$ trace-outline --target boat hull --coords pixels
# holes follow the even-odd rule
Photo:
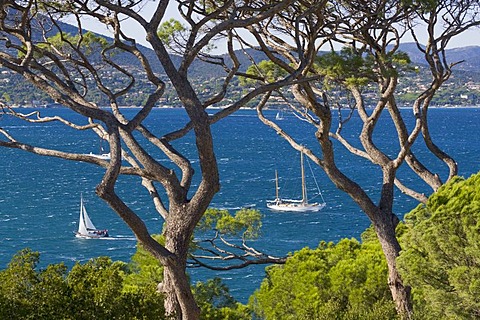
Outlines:
[[[88,154],[85,155],[91,156],[102,160],[111,160],[111,156],[110,153],[95,154],[91,152]]]
[[[75,232],[75,237],[80,238],[89,239],[93,239],[104,238],[109,237],[108,233],[104,234],[85,234],[77,232]]]
[[[291,212],[315,212],[319,211],[324,208],[326,204],[324,203],[318,204],[320,203],[307,204],[282,202],[284,203],[267,203],[267,207],[272,210],[276,211]]]

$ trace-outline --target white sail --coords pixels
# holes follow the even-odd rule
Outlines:
[[[82,205],[83,211],[83,215],[85,226],[87,230],[95,230],[96,228],[89,217],[87,213],[86,209],[84,205]]]
[[[94,225],[89,217],[83,202],[83,197],[81,197],[80,208],[80,213],[78,230],[75,235],[80,238],[97,238],[108,237],[108,230],[100,230],[96,229],[95,225]]]
[[[81,198],[80,213],[78,230],[77,234],[88,234],[88,232],[85,224],[84,215],[84,211],[83,198]]]

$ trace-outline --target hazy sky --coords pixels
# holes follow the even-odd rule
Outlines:
[[[449,48],[472,46],[480,46],[480,28],[476,28],[467,31],[460,35],[452,39],[449,45]],[[138,43],[149,47],[148,43],[145,40],[145,35],[137,24],[130,20],[124,20],[124,32],[129,36],[135,38]],[[111,33],[104,26],[92,19],[85,20],[84,28],[107,36],[111,36]],[[156,4],[155,0],[146,4],[142,11],[146,13],[146,16],[153,14]],[[179,16],[174,6],[170,5],[166,16],[165,20],[172,18],[179,19]],[[404,42],[412,42],[411,38],[406,37]]]

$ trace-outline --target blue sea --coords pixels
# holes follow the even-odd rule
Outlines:
[[[0,156],[0,268],[5,268],[13,255],[23,248],[28,247],[41,253],[41,266],[53,263],[65,262],[68,266],[99,256],[108,256],[115,260],[128,261],[136,249],[136,242],[132,233],[118,216],[94,194],[94,189],[102,177],[102,169],[92,165],[38,156],[26,152],[1,148]],[[266,209],[266,200],[275,198],[274,172],[278,169],[282,196],[294,198],[300,194],[299,154],[269,128],[260,123],[254,110],[241,110],[235,114],[213,125],[216,151],[221,177],[221,191],[215,196],[211,207],[235,210],[246,206],[258,209],[263,215],[262,236],[249,244],[273,255],[283,256],[307,246],[313,248],[321,241],[337,241],[343,238],[358,238],[369,224],[368,220],[355,204],[326,178],[321,169],[312,165],[312,170],[328,206],[318,213],[277,213]],[[468,108],[442,109],[430,109],[430,130],[436,143],[458,161],[460,175],[467,177],[480,170],[480,108]],[[82,153],[99,152],[99,140],[91,133],[72,130],[59,123],[29,125],[3,115],[0,124],[19,140],[46,147],[56,146],[62,150]],[[224,272],[217,272],[201,269],[189,269],[193,281],[216,277],[222,278],[237,299],[245,303],[263,279],[265,265]],[[122,177],[117,186],[118,192],[146,222],[151,233],[161,233],[162,219],[155,211],[147,193],[141,186],[138,178]],[[339,166],[352,177],[376,199],[382,183],[380,172],[368,162],[352,157],[340,144],[335,144]],[[147,125],[159,136],[187,123],[187,117],[182,109],[159,109],[153,111]],[[82,194],[91,218],[98,228],[107,228],[112,237],[100,240],[87,240],[74,238],[79,212],[80,193]],[[279,123],[303,144],[318,152],[319,148],[314,138],[312,127],[289,113]],[[373,139],[393,156],[397,150],[397,139],[390,122],[384,118]],[[423,143],[413,148],[418,158],[439,171],[443,178],[448,172],[438,160],[427,154]],[[401,217],[418,204],[411,199],[397,192],[394,211]],[[405,183],[428,194],[430,190],[410,173],[407,168],[400,168],[400,175]],[[47,109],[42,111],[43,115],[58,114],[77,123],[86,122],[67,109]],[[193,136],[187,136],[185,141],[176,142],[175,146],[195,160]],[[354,137],[360,122],[355,114],[344,131],[345,137]],[[413,120],[410,110],[403,110],[411,128]],[[124,109],[125,115],[132,117],[136,109]],[[316,184],[307,176],[309,192]],[[275,118],[276,110],[267,111],[267,117]],[[163,161],[162,155],[152,152],[158,160]]]

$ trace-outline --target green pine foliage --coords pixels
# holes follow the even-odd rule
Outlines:
[[[127,291],[135,292],[145,287],[151,287],[156,290],[157,284],[163,281],[163,267],[157,259],[143,248],[139,243],[137,246],[137,250],[132,257],[128,265],[129,272],[127,274],[124,281],[124,286]],[[153,238],[158,242],[163,245],[165,244],[164,237],[160,235],[153,235]]]
[[[68,274],[64,264],[53,264],[42,270],[38,270],[39,254],[28,249],[24,249],[15,255],[6,269],[0,272],[0,319],[18,320],[35,319],[55,320],[110,319],[156,319],[163,314],[163,299],[156,291],[147,289],[135,292],[124,290],[123,281],[126,269],[124,263],[112,262],[109,258],[105,257],[94,259],[84,264],[76,264]]]
[[[264,319],[396,319],[396,314],[387,283],[387,267],[379,243],[375,240],[369,241],[362,244],[353,239],[343,239],[337,244],[321,242],[317,249],[305,248],[297,252],[287,260],[285,265],[268,267],[266,279],[262,283],[260,289],[256,291],[250,300],[250,305],[257,317]]]
[[[64,306],[67,302],[66,296],[68,296],[69,291],[64,281],[64,277],[66,273],[66,268],[63,264],[51,265],[46,269],[39,272],[34,271],[39,261],[39,253],[26,249],[13,257],[7,269],[0,272],[0,319],[62,319]]]
[[[445,185],[436,193],[429,198],[427,204],[419,206],[405,217],[406,231],[402,239],[402,245],[405,249],[398,260],[404,278],[413,288],[415,313],[419,319],[480,319],[480,174],[476,174],[468,179],[457,178]]]
[[[158,31],[158,34],[160,38],[164,43],[169,44],[175,41],[175,38],[180,34],[186,30],[186,29],[179,21],[174,19],[175,18],[172,18],[167,21],[161,24]]]
[[[221,235],[240,236],[244,239],[255,239],[259,237],[262,224],[262,214],[257,210],[244,208],[239,210],[234,214],[232,214],[227,210],[208,208],[196,228],[196,232],[208,232],[212,230],[219,232]]]
[[[107,257],[100,257],[89,261],[84,264],[76,263],[69,273],[64,264],[51,264],[45,269],[38,269],[40,253],[25,249],[15,255],[6,269],[0,272],[0,319],[18,320],[31,319],[46,320],[121,319],[162,319],[164,314],[163,297],[157,290],[157,284],[163,280],[163,268],[156,259],[139,245],[137,251],[133,256],[130,263],[113,262]],[[239,303],[230,295],[229,289],[216,278],[205,282],[199,282],[192,288],[198,304],[201,309],[201,319],[212,320],[233,319],[237,320],[252,319],[248,307]],[[238,216],[240,220],[249,216],[248,211]],[[162,236],[154,236],[156,240],[162,243],[164,241]]]
[[[259,80],[262,83],[272,83],[286,76],[287,72],[283,69],[273,62],[269,60],[261,60],[258,64],[252,65],[248,67],[246,73],[251,77],[240,77],[240,85],[244,86],[256,84]]]

